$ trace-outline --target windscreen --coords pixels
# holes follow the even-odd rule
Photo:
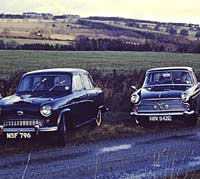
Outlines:
[[[44,91],[65,91],[71,89],[71,76],[69,75],[34,75],[30,76],[27,76],[22,79],[19,86],[17,91],[20,92],[27,92]]]
[[[178,70],[176,71],[159,71],[151,72],[147,73],[144,84],[144,86],[164,85],[172,85],[170,84],[177,85],[192,85],[192,79],[190,73],[188,71]]]

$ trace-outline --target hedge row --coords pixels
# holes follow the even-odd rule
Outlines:
[[[129,110],[130,102],[130,96],[132,92],[131,88],[129,87],[132,85],[140,86],[142,84],[145,72],[145,70],[144,69],[125,72],[118,72],[114,69],[113,72],[105,72],[93,69],[89,69],[88,71],[90,72],[97,86],[102,88],[104,91],[105,99],[105,103],[109,106],[112,111],[127,111]],[[0,82],[0,92],[3,97],[13,94],[15,91],[18,83],[21,77],[25,72],[20,71],[22,72],[17,72],[12,74],[9,79],[5,80],[6,79],[1,79]]]

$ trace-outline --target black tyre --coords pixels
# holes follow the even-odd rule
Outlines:
[[[192,118],[191,118],[187,120],[185,120],[185,124],[188,126],[196,126],[198,121],[198,117],[194,117]]]
[[[57,142],[59,146],[63,146],[63,148],[66,144],[67,140],[67,132],[65,118],[63,117],[60,122],[58,129],[57,138]]]
[[[6,140],[4,136],[2,134],[0,137],[0,145],[2,145],[6,143]]]

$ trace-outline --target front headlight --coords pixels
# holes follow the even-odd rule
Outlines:
[[[45,117],[49,117],[52,113],[52,109],[51,105],[47,104],[48,105],[43,105],[40,110],[40,113]]]
[[[131,102],[134,103],[138,103],[140,99],[139,95],[137,94],[133,94],[131,97]]]
[[[184,93],[181,94],[181,99],[183,102],[187,102],[189,99],[190,98],[189,94],[184,92]]]

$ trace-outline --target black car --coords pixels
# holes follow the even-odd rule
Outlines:
[[[30,138],[35,135],[45,132],[53,132],[55,133],[58,144],[65,146],[67,129],[74,127],[79,127],[86,124],[91,123],[95,124],[96,126],[100,126],[102,121],[102,115],[107,109],[104,105],[104,98],[102,90],[96,87],[90,75],[87,71],[80,69],[64,69],[51,69],[35,71],[27,73],[23,76],[14,95],[6,97],[0,100],[0,135],[2,139],[9,138]]]
[[[136,90],[131,97],[131,113],[130,113],[138,124],[146,124],[150,122],[170,121],[178,120],[182,120],[188,125],[194,125],[197,123],[200,107],[200,86],[193,71],[191,67],[168,67],[164,68],[159,68],[151,69],[146,72],[145,79],[142,87],[137,90],[133,85],[132,88]]]

